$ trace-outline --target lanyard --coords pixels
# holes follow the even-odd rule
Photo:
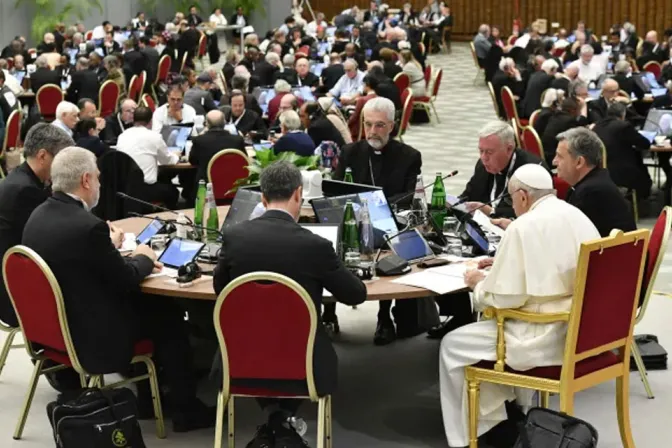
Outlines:
[[[231,115],[231,118],[230,123],[233,123],[238,129],[238,125],[240,121],[243,117],[244,116],[246,111],[244,110],[242,114],[234,121],[233,120],[233,115]]]
[[[495,209],[499,204],[501,200],[501,196],[497,199],[496,193],[497,187],[497,177],[498,176],[494,175],[493,183],[493,187],[491,191],[490,198],[492,204],[492,208]],[[504,187],[502,192],[507,188],[510,176],[512,174],[513,168],[515,164],[517,154],[514,152],[513,156],[510,163],[505,179]]]

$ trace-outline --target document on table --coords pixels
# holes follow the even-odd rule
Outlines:
[[[472,263],[463,262],[461,263],[452,263],[448,265],[436,267],[413,273],[403,276],[392,281],[394,283],[417,287],[427,289],[438,294],[445,294],[466,288],[464,281],[464,275],[467,270],[475,268]]]
[[[136,239],[136,235],[133,233],[125,233],[124,238],[124,240],[120,249],[118,250],[121,252],[130,252],[134,251],[137,247]]]
[[[473,217],[474,221],[480,225],[484,231],[491,233],[500,237],[503,237],[505,231],[501,228],[491,223],[490,219],[480,210],[475,210]]]

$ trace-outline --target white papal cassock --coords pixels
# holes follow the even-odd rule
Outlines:
[[[570,310],[580,243],[601,237],[594,225],[580,210],[550,194],[536,201],[529,211],[510,224],[505,233],[489,275],[475,287],[473,297],[474,310],[480,311],[489,306],[500,308],[518,309],[538,313],[566,312]],[[474,323],[450,332],[442,341],[440,355],[440,371],[441,403],[446,436],[451,447],[468,446],[468,406],[465,381],[464,367],[482,360],[495,361],[497,332],[495,320]],[[566,323],[534,324],[507,320],[505,325],[506,363],[515,370],[528,370],[538,366],[561,365],[566,331]],[[515,398],[513,388],[485,383],[480,388],[479,437],[507,417],[504,402]]]

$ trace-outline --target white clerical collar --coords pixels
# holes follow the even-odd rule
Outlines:
[[[74,194],[68,193],[66,193],[68,196],[74,199],[79,202],[81,202],[83,206],[86,211],[90,211],[90,207],[88,205],[83,199],[78,196]]]

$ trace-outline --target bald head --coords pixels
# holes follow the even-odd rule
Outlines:
[[[603,82],[602,87],[602,95],[607,102],[611,102],[618,95],[619,91],[619,85],[617,81],[613,79],[609,78]]]
[[[224,113],[218,110],[212,110],[206,114],[206,124],[209,129],[220,129],[224,127],[225,123],[225,117]]]
[[[652,31],[648,31],[646,34],[645,41],[654,45],[658,43],[658,36],[657,31],[653,30]]]
[[[565,74],[569,79],[573,80],[577,78],[579,71],[578,66],[571,64],[565,70]]]
[[[289,110],[298,110],[298,101],[296,97],[292,94],[287,94],[282,97],[280,103],[279,109],[280,113]]]

